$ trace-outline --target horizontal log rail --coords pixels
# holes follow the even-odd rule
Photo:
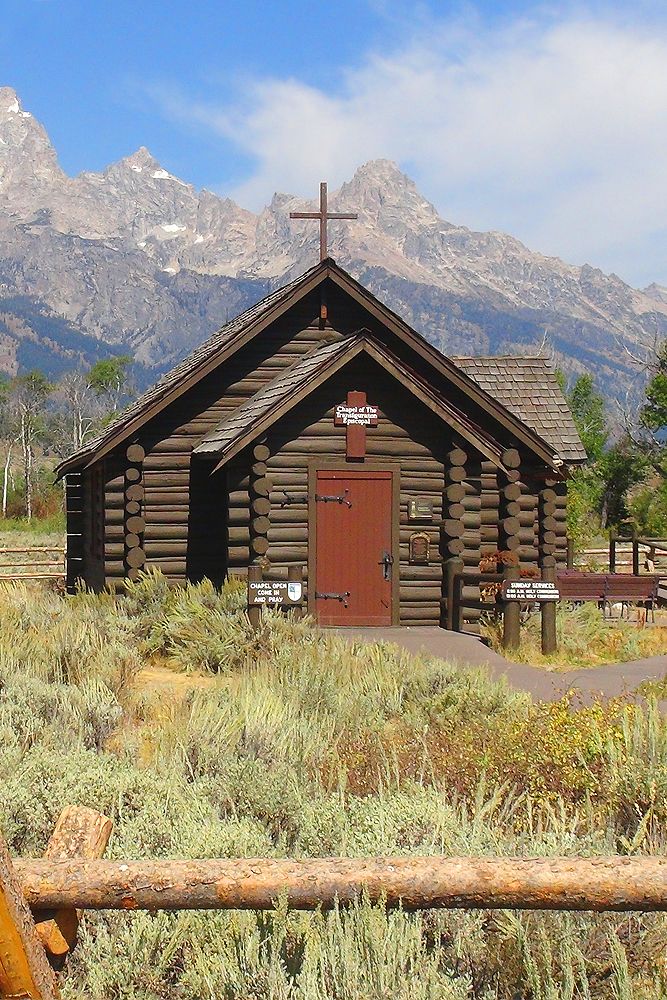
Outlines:
[[[17,548],[0,548],[0,556],[6,554],[25,554],[37,552],[56,552],[64,555],[64,549],[62,545],[56,546],[41,546]]]
[[[189,861],[30,860],[16,859],[13,867],[30,908],[123,909],[127,910],[240,909],[269,910],[286,897],[289,907],[302,910],[325,909],[363,897],[408,911],[436,908],[573,910],[578,911],[667,911],[667,857],[519,858],[495,857],[431,857],[195,860]]]
[[[0,581],[12,581],[64,579],[66,573],[65,558],[65,549],[60,545],[55,546],[45,546],[0,548]],[[3,557],[12,555],[27,556],[38,555],[36,559],[21,559],[17,562],[3,561]],[[58,556],[51,557],[51,553]]]

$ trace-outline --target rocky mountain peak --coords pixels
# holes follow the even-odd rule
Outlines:
[[[22,105],[14,89],[0,87],[0,258],[3,262],[2,289],[9,295],[37,296],[42,305],[100,344],[121,343],[157,372],[184,355],[225,320],[267,291],[310,267],[319,259],[317,223],[291,221],[290,210],[314,210],[317,200],[278,193],[258,216],[209,191],[199,191],[166,170],[144,146],[103,170],[69,178],[59,169],[55,152],[43,127]],[[332,211],[358,212],[358,221],[332,224],[329,231],[330,254],[446,353],[506,353],[539,344],[546,328],[559,346],[560,360],[568,370],[594,369],[610,386],[622,379],[622,364],[608,353],[610,338],[622,335],[652,342],[657,330],[667,332],[667,289],[653,285],[641,292],[592,267],[576,268],[533,252],[507,234],[474,231],[446,222],[405,173],[392,160],[376,159],[363,164],[339,190],[329,192]]]
[[[667,304],[667,287],[666,287],[654,282],[652,283],[644,289],[644,293],[651,299],[663,304]]]
[[[123,183],[134,182],[138,180],[151,182],[171,180],[183,187],[191,187],[169,173],[151,153],[146,147],[142,146],[133,153],[110,165],[104,172],[103,176]]]
[[[159,163],[145,146],[141,146],[135,152],[128,156],[123,158],[110,168],[117,167],[131,170],[136,173],[140,173],[154,171],[163,169]]]
[[[334,200],[341,210],[357,211],[368,223],[398,235],[399,231],[442,223],[434,206],[421,195],[414,181],[401,171],[395,162],[385,159],[377,159],[367,162],[358,168],[349,182],[343,184]]]
[[[23,110],[19,97],[15,90],[10,87],[0,87],[0,115],[19,115],[23,117],[33,117],[30,113]]]
[[[4,197],[11,189],[12,199],[9,208],[13,215],[30,214],[36,207],[42,207],[46,191],[52,189],[53,185],[64,181],[65,177],[58,165],[56,153],[45,130],[36,120],[30,112],[24,110],[17,94],[11,87],[1,87],[0,92],[0,197]]]

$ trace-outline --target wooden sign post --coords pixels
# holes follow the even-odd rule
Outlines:
[[[4,838],[0,834],[0,998],[30,998],[34,1000],[58,1000],[59,994],[54,975],[39,937],[29,908],[23,897],[22,887],[16,876]]]
[[[262,608],[266,607],[281,608],[292,611],[295,618],[301,618],[304,600],[303,568],[297,565],[288,567],[288,580],[264,580],[261,566],[252,563],[248,568],[247,593],[247,613],[252,628],[256,630],[260,626]]]

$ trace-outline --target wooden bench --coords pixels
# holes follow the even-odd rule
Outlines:
[[[562,599],[578,603],[594,601],[600,605],[606,614],[608,607],[610,615],[612,603],[621,603],[622,609],[630,604],[642,604],[651,612],[654,618],[660,577],[651,575],[608,574],[589,573],[573,570],[559,571],[557,577],[558,587]]]
[[[574,570],[560,571],[557,575],[557,583],[561,598],[578,603],[595,601],[603,607],[605,600],[607,574],[586,573]]]
[[[612,603],[621,603],[621,617],[624,610],[630,604],[642,604],[651,614],[655,621],[655,606],[657,601],[659,577],[650,575],[633,576],[626,574],[608,574],[605,598],[605,608],[609,606],[610,616]]]

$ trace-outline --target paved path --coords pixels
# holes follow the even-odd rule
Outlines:
[[[597,696],[610,697],[631,693],[644,681],[663,679],[667,674],[667,653],[631,662],[563,672],[549,671],[541,667],[513,663],[486,646],[477,637],[448,631],[437,627],[424,627],[348,628],[335,630],[350,639],[359,639],[370,642],[392,642],[414,653],[424,652],[462,666],[486,666],[494,678],[505,676],[512,687],[529,693],[536,699],[547,701],[557,700],[569,691],[580,694],[586,702]]]

